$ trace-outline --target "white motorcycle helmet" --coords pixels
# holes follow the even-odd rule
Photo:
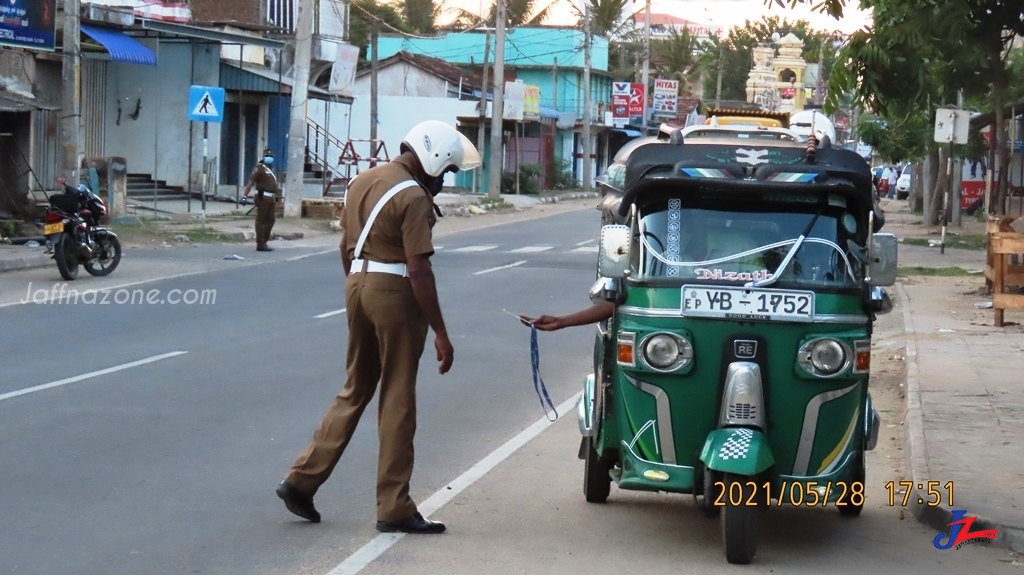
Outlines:
[[[441,178],[447,171],[455,172],[474,169],[482,165],[481,156],[471,141],[450,125],[441,121],[429,120],[421,123],[413,127],[402,141],[402,149],[407,148],[416,154],[426,174],[434,178]]]

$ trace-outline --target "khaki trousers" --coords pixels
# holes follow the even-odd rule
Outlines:
[[[255,231],[257,247],[264,247],[271,238],[271,231],[275,223],[276,211],[276,201],[273,194],[266,194],[262,192],[258,192],[254,201],[257,209],[255,224]]]
[[[416,428],[416,382],[419,362],[424,350],[428,326],[415,299],[408,279],[389,274],[360,272],[348,276],[345,288],[349,334],[347,356],[347,378],[344,388],[335,398],[313,435],[313,439],[297,459],[286,477],[287,481],[301,492],[312,496],[329,477],[352,437],[363,411],[374,395],[379,380],[380,390],[378,418],[379,448],[377,483],[377,521],[395,521],[408,517],[418,510],[408,493],[414,462],[413,440]]]

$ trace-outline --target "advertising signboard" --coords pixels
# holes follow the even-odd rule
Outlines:
[[[55,50],[56,30],[56,0],[1,0],[0,5],[0,45],[39,50],[51,51]]]
[[[677,112],[678,96],[678,80],[658,79],[655,80],[653,95],[654,96],[652,109],[654,114],[660,115],[675,116]]]
[[[612,97],[611,101],[612,115],[612,123],[617,127],[621,127],[628,123],[629,117],[629,108],[630,102],[631,84],[627,82],[613,82],[612,87]]]
[[[642,83],[632,83],[630,88],[629,111],[629,117],[641,117],[643,116],[646,103],[646,91]]]

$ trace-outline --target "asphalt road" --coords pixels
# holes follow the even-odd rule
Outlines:
[[[834,510],[782,510],[763,522],[765,539],[755,565],[742,569],[725,564],[716,521],[703,519],[687,497],[614,491],[606,506],[583,502],[575,414],[561,409],[559,421],[548,427],[532,385],[528,330],[506,313],[568,312],[587,304],[586,291],[594,277],[598,213],[584,210],[441,237],[435,263],[443,308],[455,348],[455,368],[444,377],[437,374],[430,341],[421,366],[416,464],[411,493],[432,517],[449,522],[449,533],[436,537],[379,536],[373,529],[376,458],[376,407],[372,404],[333,477],[316,496],[323,524],[308,524],[287,513],[272,492],[342,384],[346,333],[340,264],[335,252],[253,266],[229,268],[139,285],[105,305],[57,303],[0,307],[5,344],[0,351],[0,574],[325,574],[361,573],[553,573],[649,571],[683,573],[959,573],[1020,572],[1006,553],[977,546],[941,552],[930,546],[935,534],[891,508],[874,505],[855,521],[843,521]],[[541,367],[552,400],[563,407],[579,390],[590,365],[593,330],[582,328],[540,335]],[[880,501],[883,477],[898,478],[898,448],[890,444],[869,455],[870,497]],[[112,302],[134,289],[159,300],[193,294],[197,303],[150,305]]]
[[[308,562],[336,564],[374,535],[375,406],[371,406],[340,466],[316,498],[325,523],[307,526],[286,512],[273,491],[342,383],[346,329],[343,309],[342,274],[336,252],[281,263],[237,268],[155,282],[110,293],[105,304],[70,303],[69,293],[46,305],[14,305],[0,310],[8,344],[0,352],[0,519],[0,572],[24,574],[291,573]],[[543,415],[530,378],[529,331],[502,309],[524,313],[565,312],[584,305],[597,257],[592,247],[599,215],[589,210],[442,238],[435,264],[443,308],[455,348],[455,368],[440,377],[428,342],[418,387],[420,408],[413,496],[422,501]],[[559,404],[577,392],[589,362],[590,332],[542,334],[541,351],[545,380],[553,400]],[[195,294],[196,304],[152,305],[125,303],[134,289],[155,294],[150,302]]]

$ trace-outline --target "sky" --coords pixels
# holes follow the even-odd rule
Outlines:
[[[775,16],[792,20],[807,19],[815,29],[827,31],[837,30],[848,34],[871,23],[870,12],[861,10],[858,0],[848,0],[843,19],[837,20],[825,14],[815,12],[805,3],[796,8],[780,7],[773,2],[767,5],[765,0],[651,0],[651,13],[670,14],[697,23],[722,27],[727,30],[735,26],[743,26],[746,20],[760,20],[762,16]],[[544,23],[548,25],[573,25],[577,8],[582,6],[582,0],[554,0],[555,4],[550,16]],[[494,0],[444,0],[444,7],[457,7],[476,13],[488,10]],[[634,0],[633,5],[638,12],[638,20],[642,22],[644,0]],[[537,0],[537,5],[544,6],[544,0]]]

